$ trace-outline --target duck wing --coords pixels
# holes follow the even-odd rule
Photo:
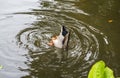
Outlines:
[[[66,49],[68,45],[69,37],[70,36],[68,31],[67,30],[65,26],[62,26],[61,29],[60,35],[63,36],[64,39],[62,40],[63,48]]]
[[[63,48],[66,49],[67,49],[69,40],[69,35],[70,37],[69,31],[65,36],[63,42]]]

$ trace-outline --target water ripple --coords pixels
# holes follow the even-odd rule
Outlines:
[[[50,68],[50,70],[55,71],[59,70],[59,71],[63,72],[63,71],[67,73],[67,74],[63,73],[62,72],[61,76],[65,75],[64,76],[66,75],[70,72],[67,70],[71,69],[74,71],[70,74],[72,74],[80,72],[85,73],[86,71],[83,72],[83,70],[85,70],[89,68],[98,57],[99,53],[99,45],[98,40],[95,35],[91,32],[92,31],[89,27],[81,22],[64,14],[60,14],[48,12],[39,12],[40,16],[37,20],[38,20],[33,23],[31,27],[25,29],[20,31],[17,35],[16,37],[18,45],[23,47],[29,51],[30,53],[30,57],[34,60],[30,61],[33,63],[34,61],[39,67],[40,71],[38,69],[38,72],[42,71],[44,70],[45,72],[44,68]],[[64,25],[69,29],[70,33],[70,38],[68,51],[66,51],[52,47],[48,46],[47,44],[50,39],[53,35],[57,35],[59,34],[61,25]],[[33,69],[32,67],[30,69],[32,73],[32,71],[36,71],[34,67]],[[33,64],[30,64],[31,67]],[[71,68],[71,67],[75,67],[76,68]],[[43,14],[44,14],[46,15],[42,15]],[[65,67],[65,71],[64,69]],[[42,16],[42,19],[41,17]],[[66,59],[63,59],[64,58]]]
[[[90,15],[88,14],[74,6],[74,1],[69,1],[69,0],[64,3],[63,3],[60,1],[54,1],[50,0],[42,1],[42,0],[38,3],[40,3],[40,8],[38,9],[32,9],[32,12],[20,12],[15,14],[28,14],[36,16],[36,21],[33,22],[30,27],[27,28],[20,31],[16,36],[17,42],[19,46],[23,47],[28,50],[28,55],[25,56],[29,59],[28,60],[26,63],[29,67],[28,69],[23,69],[21,68],[22,71],[26,71],[30,72],[29,76],[41,77],[47,78],[48,74],[50,77],[51,78],[79,78],[84,77],[86,78],[88,73],[88,69],[90,68],[92,64],[98,60],[102,53],[104,58],[105,56],[107,61],[111,56],[109,46],[109,42],[106,36],[100,31],[92,26],[89,25],[68,15],[68,13],[71,14],[75,14],[77,13],[82,14],[86,16]],[[68,46],[69,46],[67,51],[64,50],[49,46],[47,44],[52,36],[54,35],[58,35],[60,33],[60,29],[62,25],[65,25],[68,29],[70,32],[70,38]],[[33,73],[35,74],[30,74]]]

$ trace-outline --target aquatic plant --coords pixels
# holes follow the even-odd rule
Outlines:
[[[105,62],[101,60],[102,61],[99,61],[93,65],[89,72],[88,77],[89,78],[115,78],[113,72],[114,71],[107,66],[105,66]]]

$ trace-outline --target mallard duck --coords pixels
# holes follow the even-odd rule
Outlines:
[[[57,36],[52,37],[50,43],[49,41],[48,45],[57,47],[58,48],[62,48],[66,49],[68,47],[69,33],[64,25],[63,27],[62,25],[61,30],[61,31],[59,35]]]

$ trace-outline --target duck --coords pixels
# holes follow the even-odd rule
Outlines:
[[[68,30],[67,30],[65,26],[61,26],[61,31],[58,36],[56,36],[52,37],[49,43],[47,44],[50,46],[54,46],[58,48],[62,48],[66,49],[68,47],[69,35],[70,37],[69,32]]]

